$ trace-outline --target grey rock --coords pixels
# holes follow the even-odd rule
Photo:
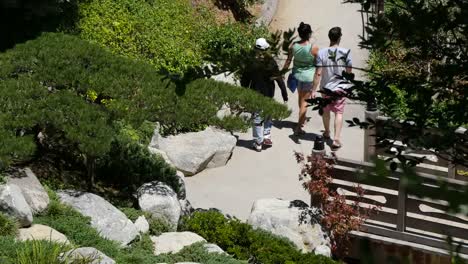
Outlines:
[[[177,177],[180,188],[178,194],[177,193],[178,199],[184,200],[182,199],[186,199],[186,191],[185,176],[182,171],[177,171],[176,173],[176,177]]]
[[[158,219],[165,221],[169,224],[175,229],[177,228],[178,222],[181,215],[181,206],[177,197],[177,194],[167,185],[163,183],[154,181],[156,182],[146,183],[139,188],[137,192],[139,207],[145,212],[151,213],[152,217]]]
[[[50,201],[49,197],[46,191],[33,172],[30,168],[25,168],[14,175],[10,175],[7,179],[8,183],[14,184],[20,188],[25,199],[34,214],[40,213],[44,211],[47,207]]]
[[[316,247],[314,251],[315,255],[320,255],[325,256],[330,258],[332,256],[331,249],[331,248],[325,245],[320,245]]]
[[[179,200],[179,202],[181,206],[181,215],[183,216],[187,216],[193,213],[194,212],[194,208],[193,207],[189,201],[189,200],[184,199],[186,200]]]
[[[83,248],[79,248],[72,250],[69,251],[64,254],[64,257],[72,263],[77,260],[91,260],[90,264],[115,264],[116,262],[112,259],[100,251],[94,248],[90,247],[81,247]]]
[[[229,133],[209,127],[203,131],[191,133],[182,134],[165,138],[158,136],[152,138],[158,138],[157,143],[153,141],[152,146],[156,146],[161,150],[165,152],[175,167],[186,175],[193,175],[207,168],[212,168],[222,166],[224,166],[230,158],[233,150],[236,144],[237,139]]]
[[[227,105],[223,105],[223,107],[219,110],[218,111],[216,115],[218,117],[216,118],[223,119],[226,117],[231,115],[232,113],[230,109]]]
[[[274,234],[287,238],[293,242],[298,248],[304,252],[313,252],[315,248],[321,245],[330,246],[329,237],[320,225],[320,214],[318,209],[309,207],[304,202],[298,201],[289,201],[278,199],[262,199],[254,202],[248,222],[250,224],[256,228],[260,228],[271,232]]]
[[[62,191],[57,193],[61,202],[74,208],[82,214],[91,218],[91,225],[99,231],[101,236],[105,238],[119,242],[123,246],[127,245],[137,237],[139,233],[135,226],[126,216],[126,215],[101,197],[91,193],[80,192],[76,191]]]
[[[148,222],[145,216],[141,215],[143,216],[138,217],[134,223],[134,224],[138,231],[142,234],[148,233],[150,227]]]
[[[22,193],[21,189],[15,184],[7,183],[9,184],[0,185],[0,211],[16,219],[22,227],[28,227],[32,225],[33,219],[33,214],[31,209]]]
[[[152,147],[148,147],[148,150],[153,154],[159,156],[164,159],[165,162],[169,165],[173,167],[175,167],[174,166],[169,158],[165,152],[159,149]]]
[[[35,224],[28,228],[23,228],[19,229],[17,237],[18,241],[37,240],[45,240],[64,244],[68,244],[70,243],[66,236],[52,228],[47,226],[38,224]]]
[[[215,253],[222,254],[226,254],[226,252],[217,245],[216,244],[212,244],[208,243],[209,244],[204,244],[203,246],[208,253]]]
[[[152,236],[151,239],[154,244],[154,254],[157,255],[168,253],[177,253],[183,249],[184,247],[189,246],[195,243],[200,242],[206,242],[206,240],[200,236],[194,233],[190,232],[167,232],[169,233],[164,233],[159,236]]]

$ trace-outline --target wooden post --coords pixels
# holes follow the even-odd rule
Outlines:
[[[460,164],[456,164],[451,162],[448,166],[448,177],[451,178],[466,181],[468,181],[468,168]],[[463,137],[463,136],[468,137],[468,136],[464,136],[468,133],[466,128],[460,127],[455,132],[456,136]]]
[[[379,15],[384,13],[385,9],[384,4],[384,0],[377,0],[377,14]]]
[[[324,157],[326,154],[325,145],[322,135],[321,137],[320,135],[316,137],[314,142],[314,146],[312,150],[312,156],[319,156]],[[311,195],[310,206],[320,208],[320,204],[318,201],[318,199],[314,199],[314,195],[313,193],[309,194]]]
[[[407,212],[406,208],[407,194],[406,185],[404,181],[401,177],[403,177],[403,174],[400,178],[399,182],[398,195],[397,216],[397,223],[396,230],[400,232],[405,232],[406,228],[406,212]]]
[[[375,155],[376,151],[376,139],[375,135],[377,130],[375,126],[371,129],[365,129],[364,134],[364,161],[366,162],[370,162]],[[377,109],[376,104],[372,102],[368,102],[367,107],[365,113],[365,121],[368,122],[368,119],[374,120],[377,124],[377,117],[379,116],[379,112]]]

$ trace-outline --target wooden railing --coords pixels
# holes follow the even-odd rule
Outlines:
[[[447,177],[464,181],[468,181],[468,168],[460,164],[452,163],[449,159],[445,159],[437,156],[431,151],[418,150],[409,155],[427,156],[431,156],[435,159],[426,159],[415,168],[418,172],[430,174],[438,176]],[[376,136],[380,136],[383,135],[382,130],[385,122],[391,121],[388,117],[380,116],[378,111],[371,111],[365,111],[366,120],[369,119],[375,120],[376,124],[374,128],[366,130],[364,134],[364,161],[369,162],[376,156],[384,158],[388,155],[383,148],[376,148]],[[466,132],[466,128],[460,128],[454,132],[454,136],[461,135]],[[396,140],[402,140],[402,138],[397,136]]]
[[[449,246],[446,240],[447,236],[453,237],[454,241],[460,244],[460,254],[468,254],[468,217],[464,215],[453,215],[448,213],[448,203],[441,197],[437,200],[417,197],[407,192],[406,186],[402,178],[402,171],[393,172],[389,177],[370,179],[372,183],[368,185],[369,179],[363,180],[358,176],[360,171],[376,171],[371,163],[340,159],[335,167],[332,175],[334,179],[333,186],[339,193],[345,195],[349,202],[356,201],[356,195],[353,191],[353,186],[360,184],[367,191],[364,199],[359,206],[379,205],[382,209],[378,213],[372,216],[363,226],[361,232],[355,232],[357,236],[364,234],[385,238],[389,238],[395,241],[407,242],[422,246],[421,250],[442,255],[448,254]],[[439,191],[440,180],[445,181],[450,187],[450,191],[455,195],[467,186],[468,182],[426,174],[420,173],[423,183],[420,187],[423,193],[433,193]]]

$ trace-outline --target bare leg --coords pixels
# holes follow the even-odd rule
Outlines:
[[[335,130],[335,135],[334,140],[337,142],[341,144],[340,137],[341,137],[341,133],[343,122],[343,114],[341,113],[336,113],[335,116],[334,126]]]
[[[305,101],[311,97],[311,92],[308,91],[304,92],[300,91],[299,94],[299,115],[298,126],[299,128],[303,126],[306,120],[307,104],[309,104]]]
[[[330,111],[324,111],[322,117],[323,122],[324,126],[324,130],[325,130],[324,134],[329,136],[330,134]]]

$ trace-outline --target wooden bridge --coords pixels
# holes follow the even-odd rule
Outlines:
[[[458,247],[458,252],[462,258],[468,259],[468,214],[453,214],[449,213],[448,201],[441,197],[431,199],[416,196],[408,192],[405,178],[401,170],[392,172],[386,177],[377,176],[374,181],[364,180],[358,174],[365,171],[376,171],[373,163],[368,162],[375,155],[382,157],[386,154],[382,151],[375,148],[375,133],[379,134],[379,122],[376,122],[376,128],[365,132],[365,145],[364,162],[340,159],[332,172],[333,179],[333,187],[341,194],[346,196],[347,201],[351,203],[355,201],[357,196],[353,191],[353,186],[360,184],[366,191],[364,201],[360,203],[360,207],[380,206],[381,210],[366,221],[361,230],[353,233],[354,238],[370,240],[370,242],[409,248],[435,256],[445,256],[446,262],[452,249],[447,240],[448,236],[452,238],[453,244]],[[450,196],[455,196],[467,188],[468,184],[467,169],[459,165],[453,165],[443,160],[428,160],[415,168],[421,180],[419,188],[420,193],[435,194],[439,193],[441,184],[448,186]],[[382,121],[386,118],[378,117],[378,112],[366,112],[366,117]],[[415,261],[419,263],[446,263],[442,262]],[[466,130],[460,129],[456,133],[465,133]],[[357,257],[359,253],[355,250],[353,254]],[[423,152],[418,154],[428,154]]]

